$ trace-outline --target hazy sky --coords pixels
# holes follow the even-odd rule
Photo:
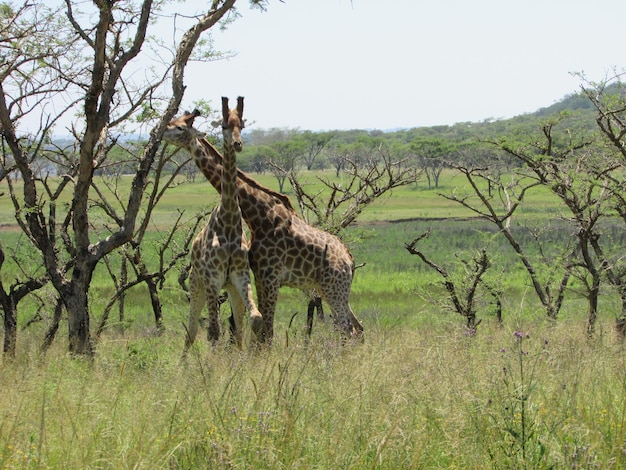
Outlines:
[[[333,129],[417,127],[510,117],[550,105],[567,94],[577,91],[582,81],[571,72],[584,72],[589,79],[598,81],[626,67],[624,52],[626,0],[299,0],[271,1],[267,11],[248,10],[246,0],[239,0],[242,16],[224,32],[212,33],[217,49],[234,51],[238,54],[229,60],[192,65],[184,75],[187,86],[184,105],[189,107],[194,99],[203,98],[218,106],[220,95],[246,97],[246,115],[256,128],[287,127],[315,130]]]

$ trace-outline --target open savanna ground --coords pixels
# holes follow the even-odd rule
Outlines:
[[[586,303],[577,290],[568,291],[564,309],[556,321],[548,321],[515,254],[492,226],[436,193],[466,192],[463,178],[446,172],[438,190],[429,190],[421,184],[397,189],[392,196],[375,202],[344,235],[358,264],[350,303],[365,327],[364,342],[343,344],[329,322],[316,322],[310,343],[306,346],[303,329],[307,298],[300,292],[284,288],[279,299],[275,342],[271,350],[229,351],[226,341],[213,348],[200,336],[185,364],[180,362],[189,303],[172,272],[160,290],[166,331],[156,336],[148,294],[141,285],[129,291],[123,326],[112,315],[91,362],[68,357],[63,328],[44,358],[37,352],[52,311],[35,310],[38,301],[20,303],[17,358],[2,361],[2,392],[0,396],[0,465],[4,468],[304,468],[385,469],[412,468],[623,468],[626,457],[626,353],[623,342],[612,329],[621,307],[618,295],[603,290],[595,336],[586,336]],[[432,234],[421,247],[432,259],[460,277],[464,261],[484,247],[493,259],[488,280],[502,292],[502,323],[497,322],[488,296],[479,298],[478,318],[482,321],[475,336],[467,335],[462,317],[451,312],[440,277],[403,246],[428,229]],[[561,219],[558,202],[542,189],[530,194],[515,223],[521,240],[531,242],[538,226],[550,234],[544,255],[572,238],[571,226]],[[146,258],[181,209],[192,214],[215,203],[215,191],[202,181],[173,188],[158,206],[144,253]],[[92,325],[97,323],[114,288],[103,266],[97,270],[90,293]],[[14,225],[13,207],[0,196],[0,236],[5,249],[28,246]],[[605,229],[616,250],[624,246],[623,230],[617,222]],[[19,264],[7,262],[1,274],[8,285],[20,271]],[[14,252],[22,267],[37,261],[26,249]],[[276,188],[272,176],[261,176],[259,180]],[[105,232],[95,224],[94,235]]]

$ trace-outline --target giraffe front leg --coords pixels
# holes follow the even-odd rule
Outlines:
[[[259,300],[259,307],[262,314],[262,328],[259,342],[271,345],[273,338],[273,322],[275,309],[277,301],[280,284],[278,279],[271,278],[260,280],[256,278],[257,295]]]
[[[220,327],[219,314],[220,310],[219,295],[219,290],[209,288],[206,293],[208,310],[208,321],[207,338],[210,343],[215,346],[220,336]]]
[[[235,287],[231,285],[225,287],[227,289],[231,309],[230,324],[230,343],[235,344],[240,349],[242,348],[243,328],[243,319],[245,311],[245,305],[240,295]]]
[[[238,298],[243,304],[242,311],[246,310],[249,312],[250,325],[252,332],[251,342],[256,343],[260,342],[263,329],[263,317],[256,305],[253,295],[249,271],[247,267],[239,272],[235,272],[231,274],[231,282]],[[240,324],[243,325],[243,311]]]
[[[195,340],[199,327],[199,320],[201,312],[206,302],[204,287],[192,269],[190,276],[190,313],[188,325],[185,334],[185,341],[183,353],[183,360],[187,357],[188,352]]]

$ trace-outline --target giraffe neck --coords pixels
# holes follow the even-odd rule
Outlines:
[[[298,216],[287,197],[261,185],[242,171],[237,169],[236,192],[242,216],[251,230],[256,233],[261,233],[265,227],[272,229],[277,217],[289,218]],[[205,177],[218,192],[222,193],[222,179],[224,158],[216,148],[205,139],[198,140],[199,147],[195,152],[191,152],[198,167]],[[275,217],[269,225],[267,221],[270,213]]]
[[[214,152],[219,154],[213,145],[203,139],[203,141],[196,140],[189,150],[190,154],[193,156],[194,162],[211,185],[221,194],[222,190],[221,184],[222,176],[222,164],[217,165],[212,154]]]
[[[222,205],[224,209],[230,212],[239,211],[236,191],[237,179],[237,172],[236,153],[232,143],[232,130],[225,128],[223,130],[223,150],[224,154],[221,181],[221,187]]]

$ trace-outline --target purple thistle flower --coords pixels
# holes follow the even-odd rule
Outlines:
[[[520,338],[520,339],[524,337],[524,336],[523,332],[519,331],[515,331],[513,334],[516,338]]]

